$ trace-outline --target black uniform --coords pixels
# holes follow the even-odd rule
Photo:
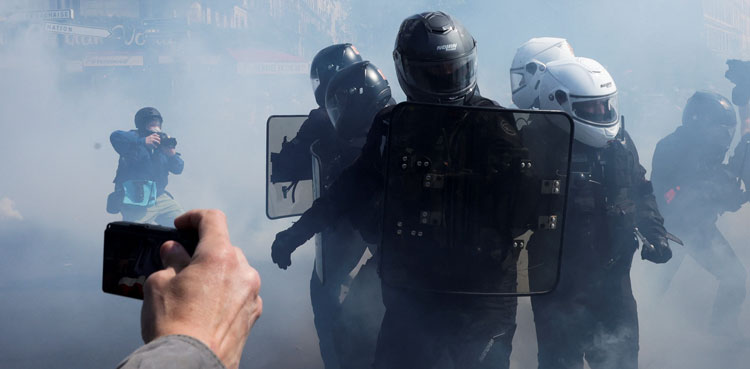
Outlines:
[[[326,368],[347,368],[351,358],[342,357],[342,339],[336,335],[342,330],[339,321],[342,309],[340,298],[342,285],[346,284],[349,278],[349,273],[354,269],[367,248],[375,246],[366,242],[357,230],[359,222],[357,218],[358,212],[352,212],[352,217],[337,218],[320,231],[320,240],[326,248],[325,271],[325,283],[322,283],[314,268],[310,283],[311,298],[314,315],[314,321],[318,334],[321,352],[325,357]],[[360,155],[361,147],[349,145],[341,141],[335,136],[314,142],[312,147],[320,161],[320,174],[321,196],[327,196],[332,181]],[[300,221],[306,217],[304,214]]]
[[[287,168],[300,179],[312,179],[312,155],[310,149],[311,145],[316,142],[323,142],[328,143],[336,140],[335,130],[324,107],[319,107],[310,111],[308,118],[304,121],[297,134],[292,140],[283,145],[279,155],[284,157],[286,163],[293,163],[294,167]],[[338,289],[326,288],[322,285],[313,268],[310,284],[310,295],[314,316],[314,323],[318,334],[321,356],[327,368],[339,368],[332,331],[340,307]],[[331,230],[325,237],[335,237],[335,230]],[[332,275],[336,279],[339,275]],[[329,287],[336,283],[330,283]]]
[[[699,264],[718,279],[719,285],[711,317],[711,328],[719,331],[737,330],[737,322],[746,293],[747,272],[730,245],[715,225],[720,213],[737,211],[747,199],[738,179],[741,167],[745,164],[749,137],[743,137],[728,165],[722,163],[727,149],[707,141],[707,136],[685,126],[680,126],[676,131],[662,139],[657,145],[654,153],[652,179],[659,203],[669,228],[686,242],[684,252],[675,254],[676,260],[670,263],[659,281],[662,294],[666,291],[686,252]]]
[[[460,296],[403,290],[383,285],[383,300],[386,310],[379,337],[375,364],[375,368],[432,368],[440,361],[446,361],[439,353],[444,353],[456,368],[508,367],[512,339],[515,329],[516,298],[475,296]],[[334,219],[346,216],[356,209],[364,209],[360,213],[369,214],[370,218],[359,227],[367,234],[378,235],[382,221],[381,206],[369,207],[381,201],[383,193],[385,159],[383,155],[391,110],[387,108],[376,117],[361,155],[353,165],[344,171],[331,187],[329,194],[316,200],[310,210],[293,227],[317,229]],[[495,102],[475,94],[466,103],[472,106],[498,106]]]
[[[666,242],[666,233],[655,200],[650,182],[645,179],[645,169],[640,165],[636,149],[627,133],[623,131],[622,139],[613,141],[603,148],[594,148],[575,141],[573,148],[560,279],[557,288],[550,294],[531,297],[538,342],[539,369],[582,368],[584,356],[592,369],[607,368],[638,368],[638,326],[636,302],[631,289],[630,272],[633,254],[639,245],[633,233],[636,225],[651,243]],[[536,132],[527,129],[526,133],[540,137],[528,142],[535,142],[542,148],[553,140],[565,139],[564,135],[557,135],[553,132]],[[529,242],[529,264],[547,257],[534,246],[536,235]]]
[[[310,146],[315,142],[319,140],[329,140],[335,138],[335,130],[329,118],[325,107],[319,107],[310,111],[307,118],[300,127],[295,137],[291,140],[282,144],[282,148],[278,158],[289,164],[284,167],[285,170],[284,177],[292,177],[299,180],[312,179],[312,171],[311,166],[312,158],[310,150]]]
[[[359,368],[371,365],[379,325],[383,314],[379,286],[373,262],[363,266],[351,284],[349,276],[368,248],[374,252],[376,236],[370,229],[361,230],[363,224],[372,225],[372,210],[381,206],[376,202],[348,212],[346,217],[329,218],[314,228],[306,228],[300,233],[297,226],[279,233],[272,247],[272,258],[282,269],[291,264],[290,254],[315,232],[317,246],[315,271],[311,279],[311,294],[322,355],[327,368]],[[364,61],[351,64],[343,68],[330,78],[325,95],[325,105],[333,130],[329,133],[321,128],[319,121],[317,126],[305,122],[297,138],[287,145],[308,144],[304,140],[325,134],[309,146],[307,156],[313,155],[315,163],[312,170],[315,197],[328,196],[332,184],[346,168],[350,166],[360,154],[375,115],[386,106],[395,103],[391,98],[390,86],[381,71],[369,62]],[[346,294],[345,305],[341,303],[342,287],[350,286],[352,293]],[[300,218],[303,225],[311,215],[307,212]],[[311,162],[308,158],[308,169]]]

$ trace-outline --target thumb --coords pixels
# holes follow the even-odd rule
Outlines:
[[[187,252],[181,244],[175,241],[167,241],[160,247],[160,257],[165,268],[174,268],[176,273],[178,273],[191,262],[191,258]]]

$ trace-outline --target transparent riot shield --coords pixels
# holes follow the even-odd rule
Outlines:
[[[369,244],[363,240],[360,234],[347,218],[337,220],[335,224],[331,224],[326,230],[315,235],[316,258],[315,263],[315,271],[321,283],[326,283],[330,280],[334,283],[344,283],[351,270],[355,268]],[[349,159],[342,162],[340,150],[328,150],[320,140],[314,143],[310,148],[312,159],[313,195],[315,200],[320,197],[349,163]]]
[[[558,112],[541,112],[485,108],[403,103],[394,108],[386,150],[387,154],[383,232],[381,246],[381,276],[386,284],[397,287],[449,293],[511,295],[528,295],[552,291],[558,280],[565,218],[566,192],[572,142],[572,122],[566,114]]]
[[[313,201],[312,178],[310,170],[309,148],[298,148],[288,143],[296,136],[302,124],[308,117],[303,115],[291,115],[283,116],[270,116],[267,122],[267,139],[266,152],[267,156],[266,185],[266,214],[269,219],[275,219],[300,215],[310,208]]]

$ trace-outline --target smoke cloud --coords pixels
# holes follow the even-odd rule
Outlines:
[[[311,242],[296,250],[290,270],[282,271],[270,262],[270,249],[275,233],[289,226],[292,220],[269,221],[265,216],[265,121],[271,114],[305,114],[316,106],[307,74],[240,74],[235,59],[219,52],[228,49],[260,50],[273,42],[273,49],[309,62],[316,50],[335,42],[353,41],[366,59],[372,60],[389,77],[396,100],[405,100],[397,82],[391,54],[399,24],[408,15],[427,10],[443,10],[455,16],[472,32],[479,45],[479,84],[483,95],[511,107],[508,69],[517,47],[533,36],[567,37],[578,55],[596,59],[608,69],[618,85],[626,125],[637,146],[642,164],[649,170],[655,143],[678,127],[686,99],[697,89],[710,89],[728,96],[733,86],[723,78],[726,57],[750,57],[745,50],[712,51],[706,48],[705,1],[552,1],[534,0],[514,2],[448,0],[407,2],[388,0],[377,2],[336,1],[340,13],[336,27],[346,31],[319,38],[295,26],[299,20],[289,9],[315,2],[271,2],[290,12],[284,22],[251,13],[249,19],[263,25],[258,34],[246,33],[233,45],[227,43],[241,33],[218,32],[178,49],[179,62],[155,70],[139,67],[89,67],[69,62],[68,51],[92,40],[67,37],[45,31],[41,22],[14,23],[12,15],[28,9],[45,9],[50,1],[3,1],[0,5],[0,249],[4,255],[0,259],[0,366],[13,368],[114,366],[140,344],[139,302],[100,292],[102,233],[106,224],[121,217],[105,213],[106,196],[111,192],[118,157],[107,140],[112,131],[133,129],[133,116],[140,107],[155,106],[164,116],[163,130],[178,140],[178,149],[186,163],[182,176],[171,175],[168,189],[184,208],[220,208],[227,214],[233,244],[242,248],[263,279],[262,295],[266,309],[247,343],[242,368],[322,368],[309,300],[309,283],[314,251]],[[664,296],[655,296],[652,280],[656,266],[636,259],[631,273],[640,318],[640,367],[646,369],[740,368],[750,361],[750,348],[714,338],[706,328],[717,284],[715,278],[687,257]],[[536,336],[528,298],[521,298],[511,367],[522,369],[536,367]],[[719,226],[745,266],[750,265],[747,222],[750,212],[747,207],[720,217]],[[110,52],[133,56],[129,33],[111,35],[122,43]],[[750,336],[750,305],[745,302],[739,324],[741,331]]]

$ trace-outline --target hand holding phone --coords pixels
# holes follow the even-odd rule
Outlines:
[[[262,312],[262,300],[259,295],[260,278],[256,270],[250,266],[242,250],[232,245],[230,239],[224,214],[217,210],[192,210],[175,219],[177,234],[172,230],[166,229],[172,235],[158,234],[179,242],[183,245],[191,245],[192,235],[185,235],[181,230],[196,230],[199,240],[194,249],[188,246],[182,247],[176,242],[158,243],[162,238],[151,240],[145,243],[160,245],[150,258],[158,258],[167,267],[151,274],[143,287],[143,306],[141,312],[141,332],[144,342],[148,343],[160,337],[172,335],[187,335],[200,341],[210,348],[228,369],[237,369],[246,340],[251,328]],[[135,239],[143,239],[144,233],[141,229]],[[154,234],[155,227],[149,225],[148,234]]]

